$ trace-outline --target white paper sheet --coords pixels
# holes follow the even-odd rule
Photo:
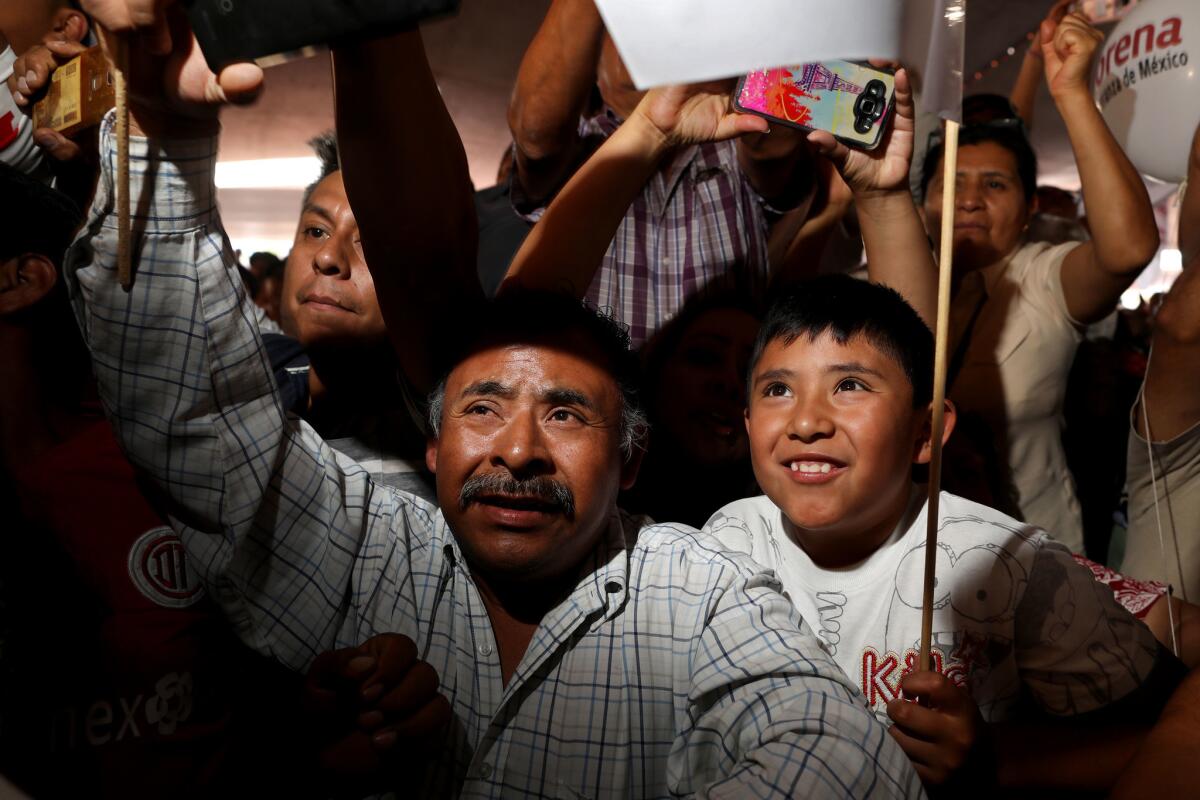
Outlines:
[[[894,57],[898,56],[903,4],[897,0],[596,0],[598,8],[638,88],[675,83],[687,83],[728,77],[761,68],[835,58]]]
[[[930,101],[922,108],[946,116],[955,114],[961,97],[962,41],[965,0],[596,0],[597,6],[638,88],[667,84],[697,82],[741,75],[756,69],[831,59],[890,58],[909,64],[924,85]]]

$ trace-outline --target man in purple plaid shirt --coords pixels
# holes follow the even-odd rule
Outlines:
[[[751,294],[764,289],[768,276],[767,249],[768,213],[792,209],[809,198],[814,178],[810,158],[801,133],[777,128],[769,133],[752,133],[737,140],[683,147],[667,157],[629,208],[589,287],[569,287],[628,326],[633,346],[639,346],[676,314],[688,297],[718,279]],[[643,94],[635,89],[592,0],[556,0],[522,61],[509,113],[515,153],[512,196],[517,211],[533,221],[578,165],[631,114]],[[586,108],[597,84],[604,107],[598,110]]]

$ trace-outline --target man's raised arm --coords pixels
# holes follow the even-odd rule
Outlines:
[[[208,71],[178,5],[156,10],[156,0],[95,1],[88,10],[117,36],[128,38],[131,123],[131,187],[135,275],[130,291],[123,290],[116,277],[117,217],[114,200],[116,149],[111,116],[102,132],[102,174],[88,222],[67,257],[65,270],[75,308],[92,355],[101,397],[121,445],[180,535],[192,564],[245,642],[296,670],[305,669],[318,651],[359,642],[375,632],[365,599],[375,593],[388,546],[404,550],[405,521],[394,521],[404,503],[375,490],[366,473],[335,455],[308,426],[284,415],[251,304],[215,206],[217,106],[231,96],[252,97],[262,79],[258,69],[244,64],[218,78]],[[416,638],[419,615],[409,607],[412,630],[394,630]],[[388,609],[407,607],[399,596],[387,602]],[[170,20],[171,42],[158,39]]]
[[[515,256],[499,291],[517,288],[566,291],[582,298],[590,285],[625,211],[664,157],[680,146],[763,132],[767,122],[758,116],[731,112],[727,87],[720,84],[662,87],[647,93],[628,120],[586,161],[561,190]],[[811,134],[809,140],[834,163],[851,187],[866,244],[871,279],[898,290],[930,324],[936,311],[936,266],[920,219],[906,183],[913,150],[913,105],[906,72],[897,72],[897,115],[883,145],[870,153],[852,151],[826,134]]]
[[[597,79],[597,66],[604,39],[604,26],[593,0],[554,0],[543,22],[522,59],[510,104],[508,118],[515,146],[514,178],[522,187],[524,196],[532,203],[545,203],[570,176],[569,170],[580,156],[579,119]]]
[[[625,213],[664,158],[680,146],[726,139],[749,132],[764,132],[768,123],[759,117],[731,112],[726,87],[716,84],[665,87],[648,92],[629,117],[570,178],[518,251],[498,291],[502,293],[516,288],[566,292],[581,298],[585,295]]]
[[[477,224],[465,151],[430,70],[418,31],[408,32],[334,50],[338,138],[345,186],[359,226],[363,251],[375,284],[384,318],[405,375],[417,391],[428,392],[437,377],[438,346],[452,336],[454,317],[469,313],[485,300],[476,273]]]

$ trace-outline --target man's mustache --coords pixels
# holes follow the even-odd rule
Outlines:
[[[573,517],[575,510],[575,502],[572,490],[563,483],[544,476],[540,476],[519,480],[508,474],[500,472],[493,472],[471,477],[465,482],[460,491],[459,502],[460,510],[465,510],[467,506],[483,497],[494,496],[502,496],[512,499],[523,499],[534,500],[549,506],[568,517]]]

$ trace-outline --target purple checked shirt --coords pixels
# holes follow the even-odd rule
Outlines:
[[[687,298],[717,279],[729,280],[731,287],[757,295],[765,288],[768,275],[767,246],[767,206],[740,170],[735,141],[687,146],[655,173],[627,211],[585,297],[627,326],[634,347],[639,347],[680,310]],[[611,112],[581,120],[579,132],[586,139],[608,138],[621,123]],[[530,221],[540,219],[542,208],[525,215]],[[514,186],[514,198],[519,204],[520,188]]]

